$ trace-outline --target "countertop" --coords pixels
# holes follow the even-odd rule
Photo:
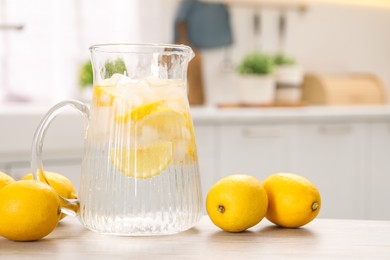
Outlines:
[[[65,218],[54,231],[42,240],[35,242],[15,242],[0,238],[0,259],[6,259],[116,259],[257,259],[390,259],[390,221],[347,220],[325,219],[316,219],[302,228],[294,229],[279,228],[264,219],[256,226],[242,233],[230,233],[222,231],[211,223],[208,217],[204,216],[196,226],[189,230],[175,235],[144,237],[122,237],[97,234],[84,228],[76,218],[70,217]]]
[[[330,121],[334,122],[375,121],[390,121],[390,106],[334,106],[330,107],[320,106],[303,106],[301,107],[270,107],[248,108],[228,108],[206,107],[196,107],[191,109],[192,118],[196,124],[220,123],[224,124],[257,123],[291,123],[314,122],[325,122]]]
[[[195,106],[191,107],[191,112],[193,120],[196,124],[221,123],[225,123],[270,122],[287,122],[324,121],[332,120],[333,121],[350,121],[363,120],[367,121],[384,120],[390,120],[390,106],[369,106],[308,106],[286,107],[268,107],[246,108],[220,108],[212,106]],[[14,119],[15,117],[24,118],[32,118],[41,119],[48,110],[50,109],[51,105],[33,104],[12,104],[0,105],[0,119]],[[65,114],[76,114],[75,111],[69,110]]]
[[[278,107],[238,108],[220,108],[209,106],[195,106],[191,108],[191,113],[195,128],[199,126],[238,125],[261,125],[274,124],[285,125],[335,123],[339,123],[343,124],[350,123],[390,122],[390,106],[317,106]],[[39,123],[50,108],[52,104],[6,104],[0,104],[0,122],[2,126],[0,130],[0,162],[3,161],[7,162],[16,155],[20,158],[29,158],[30,154],[31,141],[35,131]],[[82,148],[82,136],[84,124],[82,115],[73,110],[66,110],[63,115],[56,118],[50,128],[45,144],[45,150],[52,154],[68,150],[70,154],[74,154]],[[57,138],[56,133],[60,133],[67,128],[67,138]]]

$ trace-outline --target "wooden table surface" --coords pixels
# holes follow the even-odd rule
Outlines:
[[[152,259],[156,260],[165,259],[376,259],[390,259],[390,221],[341,220],[325,219],[317,219],[300,229],[287,229],[279,228],[264,219],[258,225],[243,233],[230,233],[222,231],[213,225],[206,215],[195,227],[187,231],[175,235],[144,237],[122,237],[97,234],[84,228],[76,218],[68,217],[62,221],[56,229],[48,236],[40,241],[32,242],[15,242],[0,238],[0,259],[66,259],[70,260],[81,259]]]

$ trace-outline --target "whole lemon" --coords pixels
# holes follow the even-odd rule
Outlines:
[[[77,197],[75,189],[71,181],[66,177],[58,173],[46,171],[44,173],[49,184],[60,196],[66,199],[76,199]],[[32,180],[34,179],[33,175],[30,173],[28,174],[21,179],[23,180]],[[41,182],[45,182],[44,178],[41,172],[38,172],[38,177]],[[61,218],[60,219],[64,218],[66,216],[65,214],[61,214]]]
[[[48,185],[35,180],[22,180],[11,183],[0,190],[0,235],[8,239],[18,241],[29,241],[38,240],[44,237],[54,230],[59,220],[61,211],[60,206],[60,200],[55,190]]]
[[[72,199],[76,199],[77,197],[76,192],[74,186],[70,180],[66,177],[60,174],[55,172],[45,171],[44,173],[47,180],[50,186],[54,188],[59,195],[64,198]],[[22,180],[32,180],[34,179],[33,174],[29,173],[22,178]],[[45,182],[44,178],[41,172],[38,172],[38,177],[40,181]]]
[[[15,182],[15,180],[11,177],[3,172],[0,172],[0,189],[9,184],[13,182]]]
[[[241,232],[259,223],[264,217],[266,213],[268,205],[267,195],[265,190],[257,179],[251,176],[245,175],[232,175],[222,179],[213,186],[208,193],[206,201],[206,206],[207,212],[210,218],[215,225],[224,230],[230,232]]]
[[[273,223],[282,227],[288,227],[293,228],[302,226],[313,220],[319,213],[321,206],[321,198],[318,190],[310,181],[303,177],[292,173],[280,173],[278,174],[274,174],[270,176],[263,181],[263,185],[267,193],[269,202],[266,218]]]

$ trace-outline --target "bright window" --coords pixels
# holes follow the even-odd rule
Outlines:
[[[49,0],[0,0],[0,98],[11,100],[28,100],[38,102],[56,102],[63,99],[78,97],[79,93],[77,74],[79,66],[89,58],[88,47],[93,44],[115,42],[166,42],[171,40],[171,25],[169,17],[173,17],[174,7],[177,1],[143,0]],[[23,25],[23,30],[14,30],[15,25]]]

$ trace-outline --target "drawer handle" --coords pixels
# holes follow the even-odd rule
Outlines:
[[[332,136],[339,135],[347,135],[352,133],[352,128],[349,126],[320,126],[319,131],[322,135],[334,135]]]
[[[246,138],[255,139],[263,139],[261,138],[268,139],[277,138],[281,137],[280,131],[279,131],[276,129],[256,129],[246,128],[242,130],[242,136]]]
[[[4,31],[11,30],[20,31],[24,29],[24,25],[22,24],[0,24],[0,30],[6,30]]]

